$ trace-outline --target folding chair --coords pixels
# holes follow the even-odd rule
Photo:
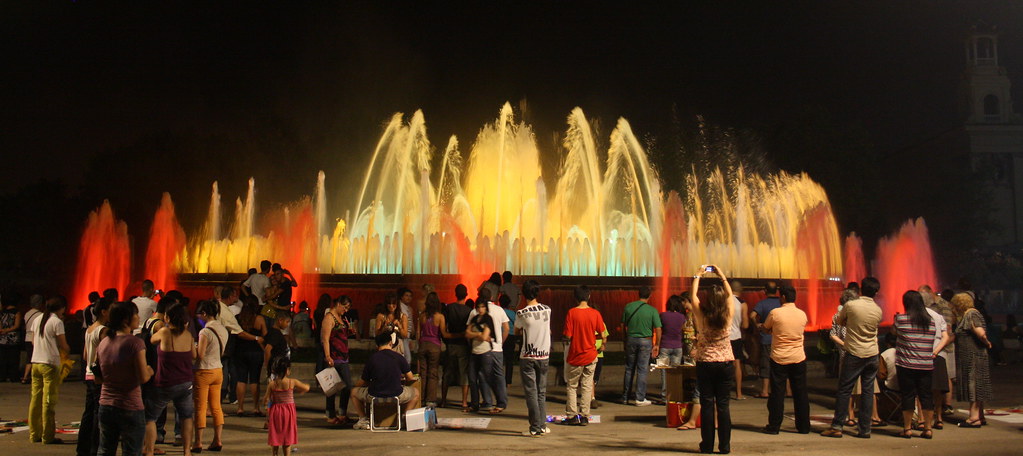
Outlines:
[[[877,400],[878,416],[887,423],[892,423],[901,424],[903,421],[901,407],[901,394],[897,391],[887,388],[882,381],[879,385],[880,393],[876,394]]]
[[[401,405],[398,397],[372,397],[369,405],[370,409],[370,416],[369,420],[371,432],[397,432],[401,430]],[[376,412],[378,401],[381,405],[394,403],[394,426],[379,426],[376,417]]]

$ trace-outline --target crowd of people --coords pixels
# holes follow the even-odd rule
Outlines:
[[[236,404],[235,415],[262,418],[274,454],[289,454],[298,440],[294,396],[311,388],[290,375],[291,354],[304,324],[313,341],[317,372],[333,368],[345,386],[324,399],[328,425],[341,425],[352,419],[354,429],[370,428],[366,405],[375,398],[396,398],[404,409],[447,404],[449,386],[461,386],[461,411],[499,415],[507,408],[513,368],[517,363],[530,424],[523,436],[539,437],[551,431],[547,423],[546,392],[553,334],[551,307],[539,302],[540,284],[533,279],[516,286],[511,273],[495,274],[477,288],[474,301],[463,283],[453,289],[457,301],[444,305],[431,285],[425,285],[418,303],[410,289],[399,288],[374,309],[368,331],[376,346],[353,384],[350,343],[360,337],[360,325],[350,297],[321,295],[313,314],[290,301],[296,278],[280,265],[264,261],[238,287],[216,286],[212,298],[193,303],[178,291],[158,291],[151,280],[141,282],[141,295],[122,301],[115,289],[89,294],[90,304],[82,313],[82,355],[86,395],[77,445],[78,456],[124,454],[165,454],[157,445],[166,442],[167,406],[173,402],[173,438],[186,454],[223,450],[224,404]],[[811,432],[805,341],[806,314],[796,306],[796,291],[791,285],[766,281],[763,299],[750,308],[740,299],[741,285],[711,264],[697,270],[689,291],[668,297],[662,313],[649,303],[651,288],[639,287],[639,300],[625,305],[617,328],[624,335],[625,365],[621,403],[648,407],[647,376],[652,358],[660,366],[695,365],[696,383],[691,386],[692,411],[678,430],[701,429],[700,452],[731,450],[730,400],[743,400],[742,379],[747,354],[761,383],[758,397],[767,397],[767,435],[781,432],[786,395],[793,398],[797,433]],[[844,289],[829,337],[841,352],[832,424],[820,435],[841,438],[845,427],[855,427],[854,437],[869,438],[873,427],[887,424],[877,414],[877,394],[897,398],[902,413],[900,437],[931,439],[950,411],[951,396],[970,403],[969,417],[958,425],[969,428],[984,426],[983,404],[992,398],[987,324],[970,291],[935,293],[926,285],[901,295],[904,312],[897,315],[888,335],[881,330],[882,310],[874,300],[882,284],[869,277]],[[33,296],[24,315],[10,302],[0,312],[3,380],[30,382],[29,439],[58,445],[54,415],[60,385],[70,370],[65,298]],[[564,349],[565,418],[557,424],[587,426],[598,403],[594,392],[610,332],[602,314],[590,305],[591,291],[585,285],[574,288],[575,306],[567,311],[561,332]],[[23,328],[29,360],[22,375],[18,363]],[[707,274],[720,279],[698,293]],[[667,401],[666,385],[662,387],[659,403]],[[414,377],[412,339],[416,344]]]

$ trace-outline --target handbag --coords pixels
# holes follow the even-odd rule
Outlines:
[[[261,315],[270,319],[275,319],[277,316],[277,309],[268,303],[261,308],[260,313]]]

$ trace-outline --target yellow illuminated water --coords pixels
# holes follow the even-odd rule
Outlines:
[[[255,184],[251,179],[245,200],[238,198],[229,232],[224,230],[218,183],[213,183],[209,214],[200,232],[193,234],[177,262],[180,272],[243,272],[263,259],[281,258],[287,249],[309,249],[298,257],[305,272],[334,273],[458,273],[458,255],[469,255],[483,271],[509,271],[529,275],[676,276],[690,274],[694,265],[715,262],[732,276],[783,278],[835,277],[842,274],[842,245],[825,190],[804,174],[757,175],[740,167],[696,171],[684,176],[665,176],[686,182],[685,194],[674,200],[661,189],[661,180],[626,120],[619,119],[601,151],[585,113],[577,107],[569,115],[559,154],[558,174],[544,178],[537,141],[531,126],[517,120],[510,104],[503,105],[495,122],[484,125],[464,157],[458,138],[450,137],[442,149],[430,144],[423,113],[395,114],[384,129],[356,195],[336,195],[352,209],[343,216],[326,213],[325,174],[320,172],[312,198],[288,207],[278,223],[259,231],[255,225]],[[665,220],[667,201],[683,204],[681,220]],[[796,241],[812,226],[815,231],[808,248]],[[460,230],[471,251],[459,251],[454,237]],[[813,249],[818,262],[807,264],[800,249]],[[302,225],[301,214],[311,214],[311,230],[294,228]],[[817,214],[814,224],[807,221],[810,213]],[[671,239],[662,239],[663,233],[674,233]],[[549,190],[544,182],[556,182]]]

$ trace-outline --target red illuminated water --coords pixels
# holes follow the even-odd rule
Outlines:
[[[165,192],[163,195],[160,207],[156,211],[151,228],[149,242],[146,252],[145,267],[145,278],[153,281],[157,289],[172,290],[177,287],[175,260],[185,246],[185,234],[176,217],[175,210],[170,194]]]
[[[906,290],[915,290],[924,284],[937,287],[931,247],[927,227],[922,217],[904,223],[898,232],[880,240],[877,248],[876,265],[876,275],[882,285],[878,301],[883,307],[883,323],[890,324],[895,314],[903,311],[901,297]]]
[[[823,256],[824,244],[831,234],[829,229],[830,209],[822,204],[810,210],[805,216],[798,228],[796,246],[796,257],[799,275],[806,279],[806,292],[797,296],[797,305],[806,312],[808,319],[807,330],[815,330],[822,326],[830,326],[830,318],[838,304],[823,299],[820,283],[822,279]]]
[[[845,254],[844,259],[844,269],[843,276],[844,284],[848,284],[851,282],[858,282],[867,276],[867,270],[862,247],[862,239],[857,236],[854,231],[846,237],[845,241],[844,250]]]
[[[665,206],[665,213],[661,239],[662,241],[659,256],[661,275],[655,288],[651,303],[661,311],[665,310],[667,297],[682,290],[682,282],[686,272],[685,268],[689,267],[686,248],[688,235],[683,204],[678,194],[672,190],[668,196]]]
[[[485,266],[478,261],[468,239],[462,231],[459,225],[452,217],[446,215],[442,217],[442,222],[447,231],[445,236],[450,236],[455,245],[456,251],[456,261],[460,283],[465,285],[468,289],[470,298],[476,296],[475,290],[483,281],[488,279],[490,274]]]
[[[93,291],[101,292],[108,288],[116,288],[123,298],[130,279],[130,252],[127,225],[122,221],[117,220],[108,201],[104,201],[98,209],[90,213],[80,243],[78,260],[73,291],[69,301],[70,312],[85,308],[89,304],[87,295]]]
[[[304,300],[310,303],[317,301],[319,291],[318,284],[318,275],[305,273],[306,269],[311,269],[316,264],[317,241],[318,235],[312,207],[309,201],[304,201],[293,211],[289,210],[288,214],[275,231],[281,235],[282,239],[281,248],[275,256],[284,268],[290,271],[299,285],[293,289],[293,300],[297,303]]]

